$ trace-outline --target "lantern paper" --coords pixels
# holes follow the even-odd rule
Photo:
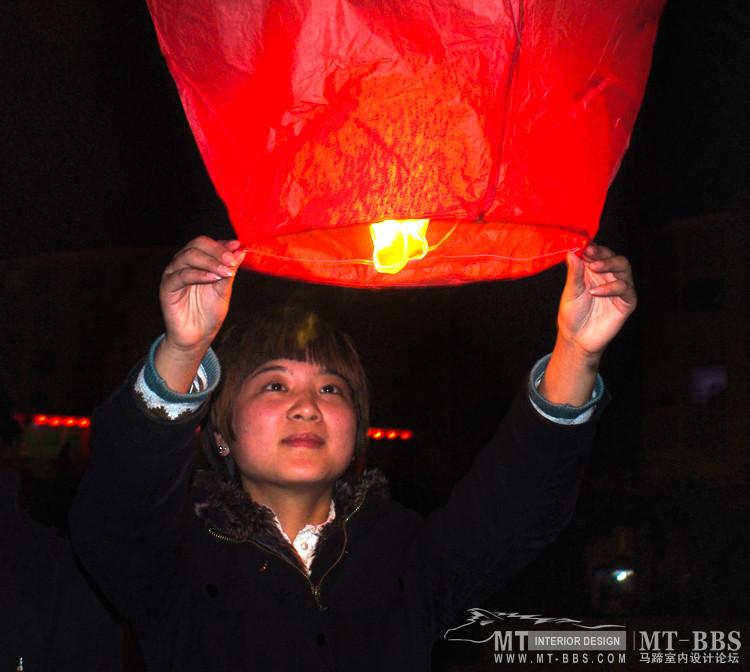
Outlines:
[[[665,0],[278,0],[148,0],[161,48],[177,87],[200,151],[237,234],[248,249],[245,263],[258,271],[310,281],[367,287],[430,285],[516,277],[538,272],[564,259],[567,252],[580,250],[596,233],[606,193],[626,150],[644,91],[659,17]],[[422,239],[410,242],[397,232],[392,252],[376,254],[370,225],[386,220],[429,221]],[[375,269],[376,260],[396,256],[401,248],[408,257],[384,272]]]

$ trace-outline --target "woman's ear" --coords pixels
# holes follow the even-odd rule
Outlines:
[[[221,457],[226,457],[230,453],[230,449],[220,432],[214,432],[214,438],[217,448],[218,452]]]

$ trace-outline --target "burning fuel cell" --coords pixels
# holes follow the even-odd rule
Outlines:
[[[394,274],[402,270],[411,259],[421,259],[427,254],[429,247],[427,242],[426,235],[429,219],[415,219],[413,220],[386,220],[369,226],[373,244],[373,263],[378,272]]]

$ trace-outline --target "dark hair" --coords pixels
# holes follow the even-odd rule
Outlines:
[[[355,457],[363,457],[366,451],[369,416],[369,396],[366,376],[356,349],[348,336],[311,312],[292,307],[288,307],[275,312],[258,315],[227,329],[216,350],[222,367],[222,380],[213,397],[208,420],[203,432],[203,443],[212,467],[224,463],[226,474],[233,478],[238,478],[231,455],[217,460],[213,432],[217,431],[228,440],[235,440],[232,416],[235,401],[247,377],[268,361],[279,359],[310,362],[335,371],[345,379],[350,388],[357,426],[355,445]]]

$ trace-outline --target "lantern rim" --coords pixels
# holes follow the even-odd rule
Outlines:
[[[429,251],[421,258],[410,259],[398,273],[381,273],[374,268],[370,222],[338,228],[314,229],[243,243],[246,252],[243,267],[254,271],[307,282],[366,288],[442,286],[489,280],[517,278],[535,274],[565,260],[568,252],[579,253],[589,244],[587,232],[563,225],[493,221],[469,222],[438,218],[430,220],[427,236]]]

